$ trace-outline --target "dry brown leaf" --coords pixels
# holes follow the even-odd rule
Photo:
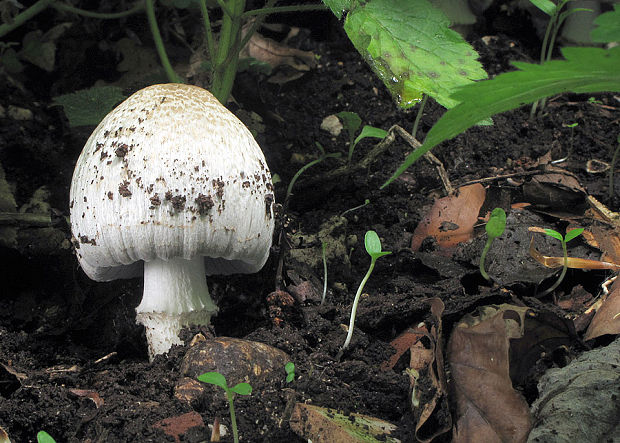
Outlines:
[[[572,176],[564,173],[547,173],[547,174],[535,176],[523,185],[523,192],[525,200],[539,207],[558,210],[562,212],[573,211],[581,215],[586,208],[586,192],[576,179]]]
[[[485,200],[486,190],[481,184],[474,184],[459,188],[455,194],[437,200],[431,209],[415,229],[411,246],[412,250],[417,251],[428,236],[436,240],[439,250],[449,254],[457,244],[467,241],[472,237],[474,226],[477,222],[480,209]]]
[[[578,258],[576,257],[567,257],[567,267],[573,269],[599,269],[620,270],[620,265],[602,261]],[[530,243],[530,254],[533,258],[544,266],[550,268],[558,268],[564,266],[564,257],[546,256],[540,253],[534,246],[534,240],[532,236]]]
[[[391,355],[389,359],[383,362],[381,365],[381,370],[389,370],[393,368],[404,353],[408,351],[418,343],[420,339],[428,334],[427,328],[423,324],[416,328],[409,328],[404,331],[398,336],[390,342],[390,346],[395,349],[395,353]],[[414,367],[414,369],[419,369],[418,367]]]
[[[283,77],[276,74],[272,77],[271,82],[284,83],[298,78],[315,67],[317,58],[313,52],[309,51],[305,51],[290,47],[285,44],[263,36],[256,31],[241,52],[239,57],[250,57],[268,64],[274,69],[284,66],[291,68],[294,72],[289,72]],[[250,22],[244,26],[243,36],[251,24]]]
[[[585,334],[585,340],[590,340],[603,335],[610,334],[620,334],[620,284],[617,280],[612,289],[597,311]]]
[[[358,443],[377,441],[396,443],[401,441],[389,436],[396,428],[394,424],[366,415],[353,413],[344,415],[335,410],[307,404],[296,403],[289,422],[292,430],[301,437],[315,443]]]
[[[98,392],[92,390],[78,389],[69,389],[69,393],[70,392],[78,397],[84,397],[90,399],[94,403],[97,408],[104,405],[104,399],[99,396]]]
[[[185,435],[189,430],[196,427],[205,428],[206,427],[202,418],[197,412],[193,411],[188,413],[173,417],[163,419],[153,424],[153,428],[160,429],[167,435],[173,438],[175,442],[181,442],[181,436]]]
[[[453,442],[525,442],[532,424],[528,405],[521,395],[513,389],[509,373],[509,339],[520,337],[523,332],[524,318],[527,308],[504,306],[487,308],[487,312],[481,317],[466,316],[457,326],[451,336],[448,346],[449,359],[452,375],[452,385],[456,401],[456,420],[453,432]],[[517,318],[505,318],[508,311]]]

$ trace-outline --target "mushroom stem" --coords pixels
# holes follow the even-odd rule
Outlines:
[[[144,263],[144,289],[142,301],[136,309],[137,315],[137,322],[145,326],[147,339],[149,347],[149,355],[152,360],[155,355],[166,353],[173,344],[183,344],[177,335],[183,327],[190,325],[208,325],[211,317],[218,309],[210,297],[206,281],[204,261],[203,257],[199,256],[189,260],[178,258],[168,260],[156,259]]]

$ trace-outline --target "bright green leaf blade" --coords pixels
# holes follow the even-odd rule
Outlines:
[[[53,104],[62,106],[65,114],[69,121],[70,127],[96,125],[113,109],[115,105],[126,98],[121,88],[112,86],[105,86],[81,90],[73,93],[59,96],[53,98]]]
[[[543,12],[549,16],[552,16],[555,12],[557,7],[555,3],[550,0],[529,0],[530,2],[531,3]]]
[[[240,395],[250,395],[252,391],[252,388],[250,384],[241,382],[237,384],[230,389],[233,392]]]
[[[620,4],[616,3],[614,6],[614,10],[602,14],[596,18],[594,22],[597,26],[591,33],[591,37],[594,42],[606,43],[614,41],[620,41]]]
[[[343,13],[350,9],[352,4],[355,0],[323,0],[323,3],[328,6],[337,18],[341,20]]]
[[[564,242],[564,238],[563,237],[560,233],[554,230],[550,229],[545,229],[544,231],[546,235],[557,239],[562,242]]]
[[[366,232],[364,241],[365,243],[365,248],[368,254],[372,256],[381,252],[381,242],[376,232],[371,230]]]
[[[477,60],[478,54],[458,33],[449,28],[449,22],[443,13],[425,0],[371,0],[366,2],[357,0],[358,5],[348,13],[344,28],[355,47],[364,57],[392,94],[395,100],[401,107],[406,108],[413,106],[421,99],[423,94],[427,94],[446,107],[452,107],[458,102],[449,96],[456,88],[486,77],[485,71]]]
[[[568,242],[573,239],[577,237],[583,233],[584,229],[585,228],[579,228],[577,229],[573,229],[567,232],[565,236],[565,242]]]
[[[295,371],[295,365],[293,362],[289,362],[287,363],[286,363],[284,368],[285,368],[286,373],[289,374]],[[327,244],[324,241],[323,245]]]
[[[286,382],[289,383],[293,381],[295,376],[295,374],[291,372],[292,373],[289,373],[286,377]]]
[[[506,225],[506,215],[505,211],[501,208],[495,208],[492,212],[489,220],[485,226],[485,229],[489,238],[495,238],[500,236],[504,232]]]
[[[227,391],[228,389],[227,383],[225,377],[221,374],[217,372],[208,372],[198,376],[198,380],[205,383],[212,384],[218,386]]]
[[[502,74],[490,80],[482,81],[459,89],[452,95],[460,104],[446,112],[442,117],[430,130],[422,146],[411,153],[388,181],[381,186],[387,186],[423,155],[438,144],[463,132],[480,121],[499,113],[513,109],[551,95],[569,91],[580,93],[588,93],[614,91],[620,91],[620,46],[607,50],[599,48],[575,47],[562,48],[566,60],[553,60],[542,65],[517,62],[512,63],[521,70]]]
[[[368,125],[365,125],[360,133],[356,138],[353,144],[354,146],[358,144],[362,139],[367,138],[375,138],[384,139],[388,132],[380,128],[373,127]]]
[[[336,114],[337,117],[342,121],[344,129],[351,133],[353,133],[357,131],[361,125],[362,120],[357,113],[348,111],[343,111]]]
[[[37,434],[37,442],[40,443],[55,443],[55,441],[53,437],[45,431],[39,431]]]

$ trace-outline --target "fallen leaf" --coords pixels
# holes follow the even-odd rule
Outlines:
[[[486,192],[481,183],[460,187],[455,194],[437,200],[431,209],[415,229],[412,239],[411,248],[415,251],[419,250],[424,240],[429,237],[433,238],[437,243],[439,250],[447,254],[451,254],[457,244],[467,241],[472,238],[474,226],[477,222],[480,209],[485,199]]]
[[[617,280],[612,289],[612,290],[603,301],[593,318],[588,328],[584,337],[585,340],[590,340],[603,335],[610,334],[620,334],[620,285]]]
[[[597,260],[585,259],[568,256],[566,263],[568,268],[575,269],[599,269],[620,270],[620,265],[613,263],[605,262]],[[548,268],[559,268],[564,266],[564,257],[550,256],[545,256],[538,251],[536,249],[534,245],[534,238],[532,237],[530,241],[530,249],[529,247],[530,255],[538,262]]]
[[[549,173],[547,174],[534,176],[531,180],[525,183],[522,188],[525,200],[540,208],[555,210],[566,212],[582,214],[587,207],[585,191],[574,176],[564,173]]]
[[[171,417],[161,420],[153,424],[153,428],[162,430],[165,434],[174,438],[175,442],[181,442],[181,436],[185,435],[190,429],[197,427],[206,428],[201,415],[194,411],[182,415]]]
[[[523,397],[513,388],[509,373],[509,339],[522,336],[524,319],[527,308],[506,305],[482,307],[480,316],[467,315],[458,323],[449,340],[448,352],[452,378],[451,387],[455,394],[456,410],[453,438],[453,442],[525,442],[531,426],[531,420],[527,403]]]
[[[380,419],[366,415],[353,413],[345,415],[333,409],[300,403],[296,403],[289,421],[291,429],[301,437],[315,443],[354,443],[383,442],[396,443],[401,441],[390,436],[396,429],[395,425]]]
[[[69,393],[70,392],[78,397],[84,397],[90,399],[94,403],[97,408],[104,405],[104,401],[99,395],[96,391],[91,390],[79,389],[69,389]]]
[[[529,436],[529,442],[607,442],[618,441],[619,430],[620,403],[617,396],[620,389],[620,337],[605,347],[586,352],[561,369],[556,368],[548,370],[541,378],[538,384],[539,397],[532,406],[532,412],[535,416],[537,425],[533,428]]]

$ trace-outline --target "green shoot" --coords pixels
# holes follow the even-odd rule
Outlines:
[[[321,247],[322,245],[322,257],[324,274],[323,291],[321,303],[321,305],[323,305],[325,301],[327,292],[327,278],[328,276],[327,271],[326,250],[327,242],[323,241]]]
[[[321,154],[317,159],[311,161],[305,165],[300,168],[293,177],[290,182],[287,188],[284,205],[284,209],[286,209],[291,196],[292,196],[292,190],[294,185],[303,172],[304,172],[309,168],[315,165],[320,163],[328,158],[336,158],[340,157],[341,153],[333,153],[327,154],[321,144],[317,142],[315,143]]]
[[[618,144],[615,149],[612,158],[609,171],[609,180],[608,199],[611,204],[615,192],[614,189],[614,174],[615,166],[620,149],[620,135],[618,135],[617,142]]]
[[[354,299],[350,320],[347,337],[341,349],[341,352],[348,348],[353,334],[355,320],[357,307],[364,287],[374,269],[375,264],[378,258],[390,254],[390,251],[381,251],[381,242],[376,232],[371,230],[366,232],[365,237],[365,247],[367,252],[371,258],[371,262],[367,272],[359,286]]]
[[[567,248],[566,244],[571,240],[579,236],[584,230],[584,228],[572,229],[574,230],[569,231],[563,236],[558,232],[554,230],[550,229],[545,229],[544,233],[549,236],[557,239],[561,242],[563,251],[563,266],[561,274],[553,285],[539,295],[541,297],[550,293],[558,287],[563,280],[566,274],[568,267],[568,259]]]
[[[198,380],[202,382],[215,385],[221,387],[225,392],[228,400],[234,443],[239,443],[239,438],[235,413],[233,400],[235,394],[244,395],[250,395],[252,391],[251,385],[243,382],[229,388],[224,376],[218,372],[208,372],[198,376]]]
[[[295,376],[295,365],[293,362],[289,362],[285,364],[284,368],[287,375],[286,376],[286,383],[290,383],[294,380]]]
[[[487,253],[489,250],[494,239],[502,235],[506,226],[506,212],[501,208],[495,208],[492,212],[489,220],[485,226],[485,228],[487,235],[487,240],[480,258],[480,272],[487,281],[491,280],[485,269],[485,261]]]
[[[366,138],[372,137],[373,138],[384,139],[388,133],[385,130],[368,125],[364,126],[357,137],[354,137],[361,125],[362,121],[358,114],[354,112],[344,111],[335,114],[342,121],[344,129],[346,130],[349,138],[349,148],[347,160],[350,165],[355,148],[360,141]]]
[[[45,431],[39,431],[37,434],[37,442],[40,443],[55,443],[55,441],[53,437]]]
[[[340,214],[340,217],[342,217],[346,214],[355,210],[360,209],[370,204],[370,200],[369,199],[365,199],[364,203],[362,204],[346,210]]]
[[[557,4],[549,0],[530,0],[530,2],[550,17],[542,43],[540,59],[541,64],[551,59],[556,38],[559,31],[567,17],[575,12],[584,11],[591,11],[590,9],[580,8],[575,8],[571,10],[562,11],[567,4],[572,0],[559,0]],[[530,113],[530,118],[533,118],[539,102],[537,101],[533,103]],[[541,102],[541,110],[544,109],[544,98]]]

